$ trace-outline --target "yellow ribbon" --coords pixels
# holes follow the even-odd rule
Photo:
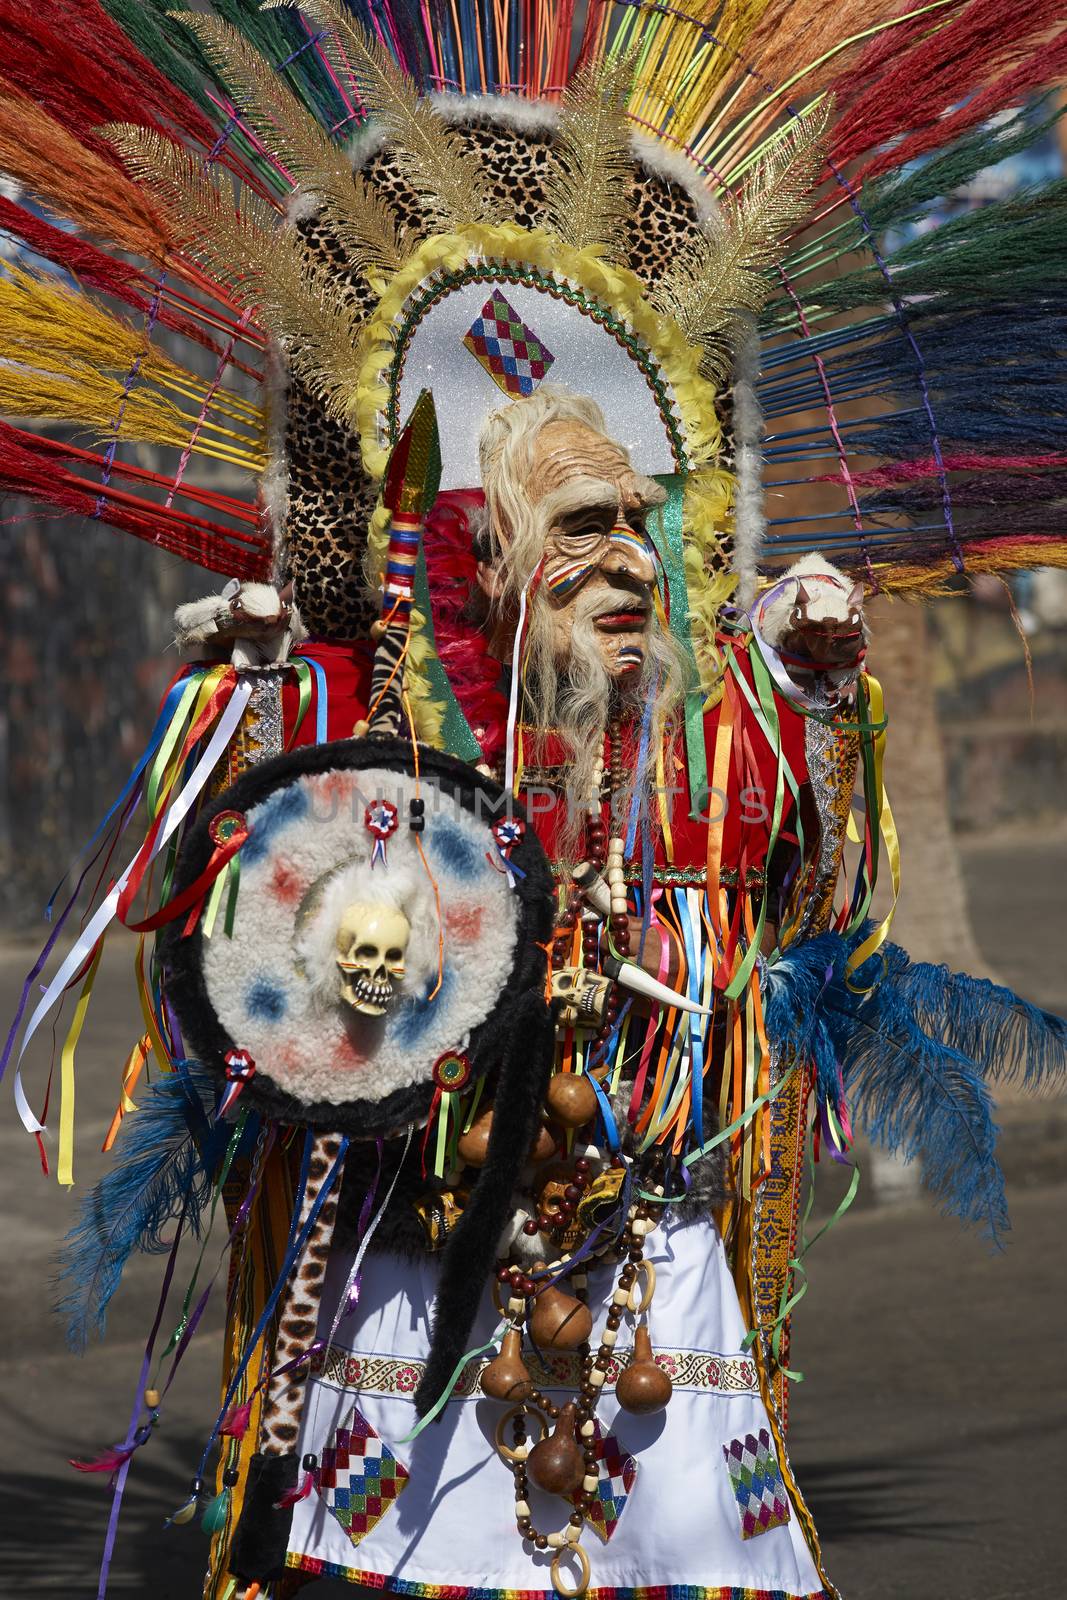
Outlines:
[[[885,919],[853,953],[846,964],[846,982],[850,988],[855,987],[849,982],[850,976],[878,951],[887,938],[894,917],[901,884],[900,843],[896,827],[885,789],[883,776],[886,736],[886,731],[883,726],[874,736],[874,796],[868,798],[868,806],[874,797],[878,807],[880,835],[885,845],[892,883],[892,901]],[[884,697],[880,682],[868,674],[866,678],[870,712],[869,721],[876,726],[885,722]],[[855,829],[850,815],[850,831]]]
[[[73,1186],[73,1139],[75,1094],[74,1073],[74,1056],[81,1034],[103,948],[101,940],[97,945],[77,1003],[71,1025],[63,1045],[61,1060],[61,1102],[57,1175],[58,1182],[68,1188]]]

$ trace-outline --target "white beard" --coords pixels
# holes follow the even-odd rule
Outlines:
[[[525,720],[542,732],[556,731],[564,740],[569,761],[565,820],[558,833],[559,851],[568,864],[575,859],[582,827],[591,796],[596,762],[603,752],[604,735],[611,715],[644,706],[650,695],[653,699],[651,751],[655,752],[664,735],[673,738],[672,713],[686,690],[687,662],[671,635],[662,629],[654,613],[649,619],[643,639],[644,659],[641,669],[617,680],[608,673],[593,617],[611,609],[612,597],[621,605],[633,603],[632,589],[607,590],[599,585],[576,602],[570,652],[563,671],[553,651],[553,608],[546,595],[538,592],[531,603],[523,663],[516,662],[513,669],[524,673]],[[623,793],[612,795],[612,832],[623,832],[636,789],[641,789],[641,803],[652,821],[659,816],[655,798],[656,764],[652,758],[643,770],[626,770]]]

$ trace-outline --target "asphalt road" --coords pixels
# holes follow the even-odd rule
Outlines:
[[[1010,1142],[1014,1233],[1001,1256],[927,1207],[855,1207],[809,1257],[810,1290],[796,1317],[793,1359],[807,1377],[793,1392],[789,1446],[793,1465],[820,1528],[828,1570],[847,1600],[1028,1600],[1062,1593],[1058,1536],[1067,1463],[1064,1417],[1063,1114],[1051,1104],[1036,1118],[1014,1111]],[[136,1258],[110,1312],[108,1341],[73,1359],[49,1310],[49,1260],[78,1196],[101,1169],[97,1150],[116,1100],[119,1070],[136,1029],[130,973],[133,946],[121,936],[103,965],[79,1057],[77,1190],[72,1197],[41,1176],[35,1148],[8,1109],[0,1125],[0,1196],[4,1292],[0,1302],[0,1403],[5,1424],[0,1464],[0,1600],[37,1596],[92,1600],[107,1514],[106,1480],[74,1473],[66,1459],[92,1454],[122,1437],[162,1265],[160,1258]],[[108,1594],[183,1600],[198,1596],[205,1541],[197,1526],[164,1530],[163,1517],[181,1502],[217,1405],[217,1322],[210,1310],[169,1397],[164,1422],[132,1472]],[[980,939],[987,929],[1003,976],[1046,1005],[1064,1001],[1064,845],[988,848],[968,873]],[[0,951],[0,1015],[10,1015],[30,953],[24,945]],[[315,1596],[352,1595],[349,1585],[320,1583]],[[47,1068],[38,1057],[32,1083],[36,1100]],[[1026,942],[1002,937],[1025,920]]]

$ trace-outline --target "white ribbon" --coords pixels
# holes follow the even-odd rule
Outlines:
[[[515,794],[516,728],[521,668],[521,659],[524,646],[524,631],[529,591],[533,579],[531,578],[523,588],[521,593],[518,619],[515,636],[516,646],[513,656],[506,740],[505,790],[510,796]]]
[[[70,979],[84,962],[115,915],[121,893],[137,858],[136,854],[71,949],[45,991],[26,1026],[18,1056],[13,1083],[16,1106],[24,1128],[33,1135],[47,1130],[31,1110],[22,1082],[21,1063],[29,1042],[46,1016],[65,990]],[[252,680],[239,680],[194,771],[172,804],[152,849],[149,860],[155,857],[185,818],[210,777],[239,723],[252,691]]]
[[[371,1220],[359,1245],[343,1291],[338,1304],[326,1342],[326,1351],[331,1348],[341,1322],[348,1313],[349,1307],[348,1303],[360,1274],[361,1267],[369,1246],[390,1202],[411,1144],[414,1126],[409,1125],[404,1146],[395,1172],[385,1196]]]

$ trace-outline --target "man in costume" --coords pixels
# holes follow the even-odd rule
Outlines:
[[[1067,560],[1063,537],[990,525],[984,476],[954,516],[947,474],[995,468],[946,402],[956,457],[943,450],[921,346],[964,364],[942,383],[975,387],[923,245],[888,265],[871,227],[922,214],[938,175],[902,180],[897,168],[947,137],[954,174],[1031,134],[974,130],[1048,73],[1041,19],[978,29],[983,0],[948,0],[934,23],[886,5],[807,64],[788,61],[786,11],[717,16],[718,35],[656,8],[591,6],[574,65],[569,6],[548,7],[526,39],[516,10],[385,8],[226,6],[232,20],[64,0],[65,51],[34,35],[17,50],[0,136],[8,169],[95,238],[107,196],[124,262],[8,203],[7,226],[61,269],[140,314],[138,329],[65,279],[11,275],[4,359],[12,415],[83,417],[105,446],[98,456],[4,428],[5,483],[199,558],[231,582],[177,615],[183,666],[99,845],[114,848],[143,795],[148,833],[29,1011],[32,973],[7,1048],[23,1125],[40,1138],[27,1050],[65,987],[90,983],[112,919],[160,940],[139,976],[145,1029],[122,1074],[116,1166],[85,1204],[63,1270],[73,1340],[98,1326],[130,1249],[166,1247],[172,1254],[125,1438],[83,1468],[112,1478],[113,1516],[213,1289],[194,1269],[177,1322],[165,1299],[186,1232],[202,1220],[228,1232],[231,1260],[221,1406],[175,1521],[211,1533],[210,1600],[285,1594],[325,1574],[408,1594],[688,1593],[812,1600],[834,1592],[785,1450],[789,1334],[804,1149],[851,1162],[851,1119],[911,1157],[944,1203],[995,1231],[1005,1220],[988,1087],[1000,1072],[1062,1070],[1066,1030],[1006,991],[912,964],[869,919],[879,859],[898,877],[897,841],[883,787],[884,706],[867,667],[863,588],[934,595],[961,573]],[[767,529],[760,473],[769,460],[836,466],[847,528],[811,529],[805,509]],[[954,268],[998,353],[1042,320],[1006,314],[1004,277],[977,255],[963,219]],[[855,368],[903,398],[900,416],[842,422],[833,386],[862,399]],[[861,447],[885,458],[871,531],[843,439],[864,420]],[[195,480],[199,455],[249,468],[261,483],[255,506]],[[174,474],[157,482],[118,447],[145,438],[175,449]],[[162,326],[213,352],[208,380],[151,342]],[[1021,416],[1009,360],[995,380],[978,360],[1001,418]],[[837,280],[819,272],[841,251],[866,250],[865,266]],[[61,1115],[59,1177],[73,1181],[72,1116]],[[1036,459],[1024,493],[1061,503]],[[63,1105],[72,1106],[75,1029],[63,1054]],[[1044,263],[1039,200],[1027,201],[1035,261]],[[53,171],[30,159],[42,142],[63,152]],[[821,405],[826,423],[783,425]],[[1040,272],[1009,292],[1043,295]]]

